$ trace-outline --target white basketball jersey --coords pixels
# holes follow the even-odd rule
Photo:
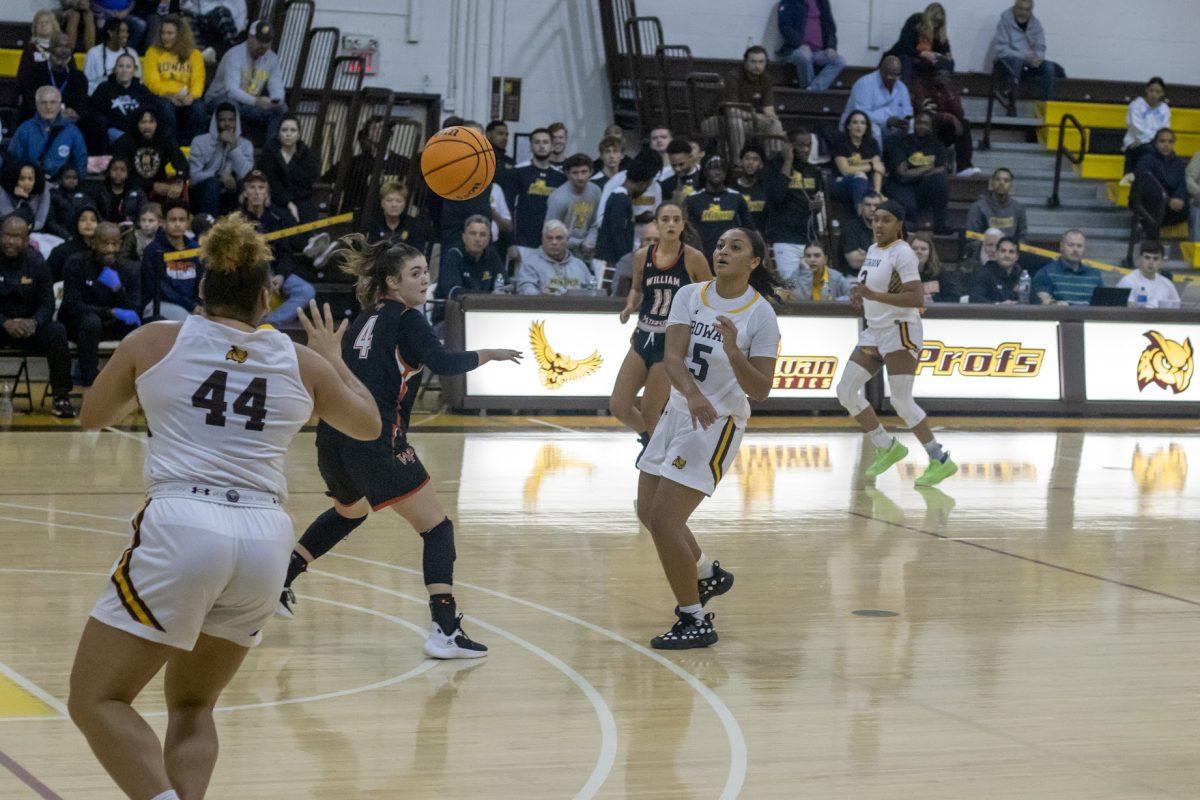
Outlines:
[[[285,454],[295,434],[310,420],[313,402],[302,382],[294,346],[289,337],[273,329],[246,332],[193,315],[186,318],[168,355],[136,379],[137,393],[151,432],[143,473],[147,489],[163,482],[193,482],[219,487],[238,487],[276,494],[282,502],[288,489],[283,472]]]
[[[920,280],[917,256],[908,243],[899,238],[885,248],[873,243],[868,250],[859,274],[859,281],[874,291],[894,294],[899,293],[902,284]],[[917,308],[902,308],[871,300],[863,300],[864,316],[868,327],[890,327],[896,322],[917,322],[921,318]]]
[[[732,416],[739,425],[750,417],[750,405],[746,394],[739,384],[724,350],[721,335],[716,327],[718,315],[728,317],[736,327],[738,348],[749,357],[775,357],[778,353],[780,335],[776,315],[769,302],[750,287],[740,298],[728,299],[718,295],[714,280],[682,287],[677,291],[672,304],[667,326],[688,325],[692,333],[684,361],[702,392],[712,405],[719,417]],[[684,413],[688,413],[687,399],[672,387],[670,403]]]

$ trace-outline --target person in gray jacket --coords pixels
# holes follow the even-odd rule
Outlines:
[[[541,248],[526,251],[517,271],[515,280],[518,294],[527,295],[549,294],[553,295],[588,289],[594,284],[591,270],[581,260],[568,253],[568,228],[559,220],[551,219],[544,223]]]
[[[241,182],[254,166],[254,153],[252,143],[241,135],[240,115],[234,103],[224,102],[218,105],[209,126],[209,132],[193,138],[188,158],[191,184],[190,197],[194,213],[216,216],[229,211],[238,205],[238,194]]]
[[[991,228],[999,229],[1003,235],[1011,238],[1019,243],[1024,239],[1027,232],[1026,210],[1024,205],[1011,197],[1014,179],[1013,174],[1008,168],[1000,167],[994,171],[989,182],[989,191],[981,194],[968,210],[965,228],[969,231],[984,233]]]
[[[262,20],[251,23],[247,40],[229,49],[221,59],[211,84],[205,95],[206,110],[211,110],[221,102],[232,102],[238,109],[241,119],[250,126],[265,126],[265,141],[274,140],[287,108],[284,98],[285,94],[280,57],[271,49],[274,33],[272,24]]]
[[[602,191],[600,187],[591,181],[592,169],[592,160],[584,154],[578,153],[564,160],[563,169],[568,177],[568,182],[556,188],[548,197],[546,219],[561,220],[568,228],[568,247],[571,253],[586,261],[591,259],[595,247],[587,247],[589,236],[593,242],[598,231],[598,208]]]
[[[1014,85],[1029,82],[1036,82],[1041,90],[1041,99],[1051,100],[1055,80],[1062,71],[1060,66],[1054,62],[1046,60],[1046,40],[1044,30],[1039,20],[1033,16],[1034,0],[1015,0],[1014,6],[1002,12],[991,45],[991,49],[996,67],[1004,72]]]

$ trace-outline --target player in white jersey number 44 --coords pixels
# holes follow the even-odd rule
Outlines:
[[[838,384],[837,391],[840,402],[869,436],[878,452],[866,471],[866,477],[877,477],[906,456],[908,449],[886,432],[865,396],[865,385],[880,368],[886,366],[892,405],[906,427],[912,430],[929,455],[929,467],[915,480],[918,487],[933,486],[954,474],[958,468],[934,436],[925,413],[912,399],[915,375],[923,340],[920,312],[924,305],[924,293],[915,253],[903,238],[904,206],[890,200],[876,210],[872,223],[875,242],[869,249],[859,275],[859,283],[852,287],[851,302],[865,317],[865,327]]]

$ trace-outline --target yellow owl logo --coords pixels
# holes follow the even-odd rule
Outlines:
[[[1137,383],[1140,391],[1152,383],[1164,389],[1169,389],[1176,394],[1182,393],[1189,387],[1194,369],[1193,348],[1189,337],[1182,344],[1166,338],[1156,330],[1150,330],[1143,334],[1151,342],[1142,353],[1139,359],[1137,371]]]
[[[544,328],[544,321],[536,321],[531,324],[530,333],[530,342],[532,351],[539,366],[539,371],[544,387],[551,389],[559,389],[568,382],[580,379],[592,374],[602,365],[603,359],[597,351],[580,360],[573,359],[554,350],[548,342]]]
[[[244,364],[248,357],[248,352],[245,350],[235,345],[231,346],[225,357],[226,360],[233,361],[239,364]]]
[[[672,463],[675,468],[681,470],[686,467],[687,462],[683,457],[677,456]]]

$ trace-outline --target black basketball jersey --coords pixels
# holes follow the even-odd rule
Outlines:
[[[666,324],[674,296],[678,289],[692,282],[685,264],[685,247],[681,245],[677,260],[668,268],[659,268],[655,263],[656,245],[650,245],[648,251],[642,273],[642,301],[639,313],[638,327],[644,330],[655,332],[665,331]]]

